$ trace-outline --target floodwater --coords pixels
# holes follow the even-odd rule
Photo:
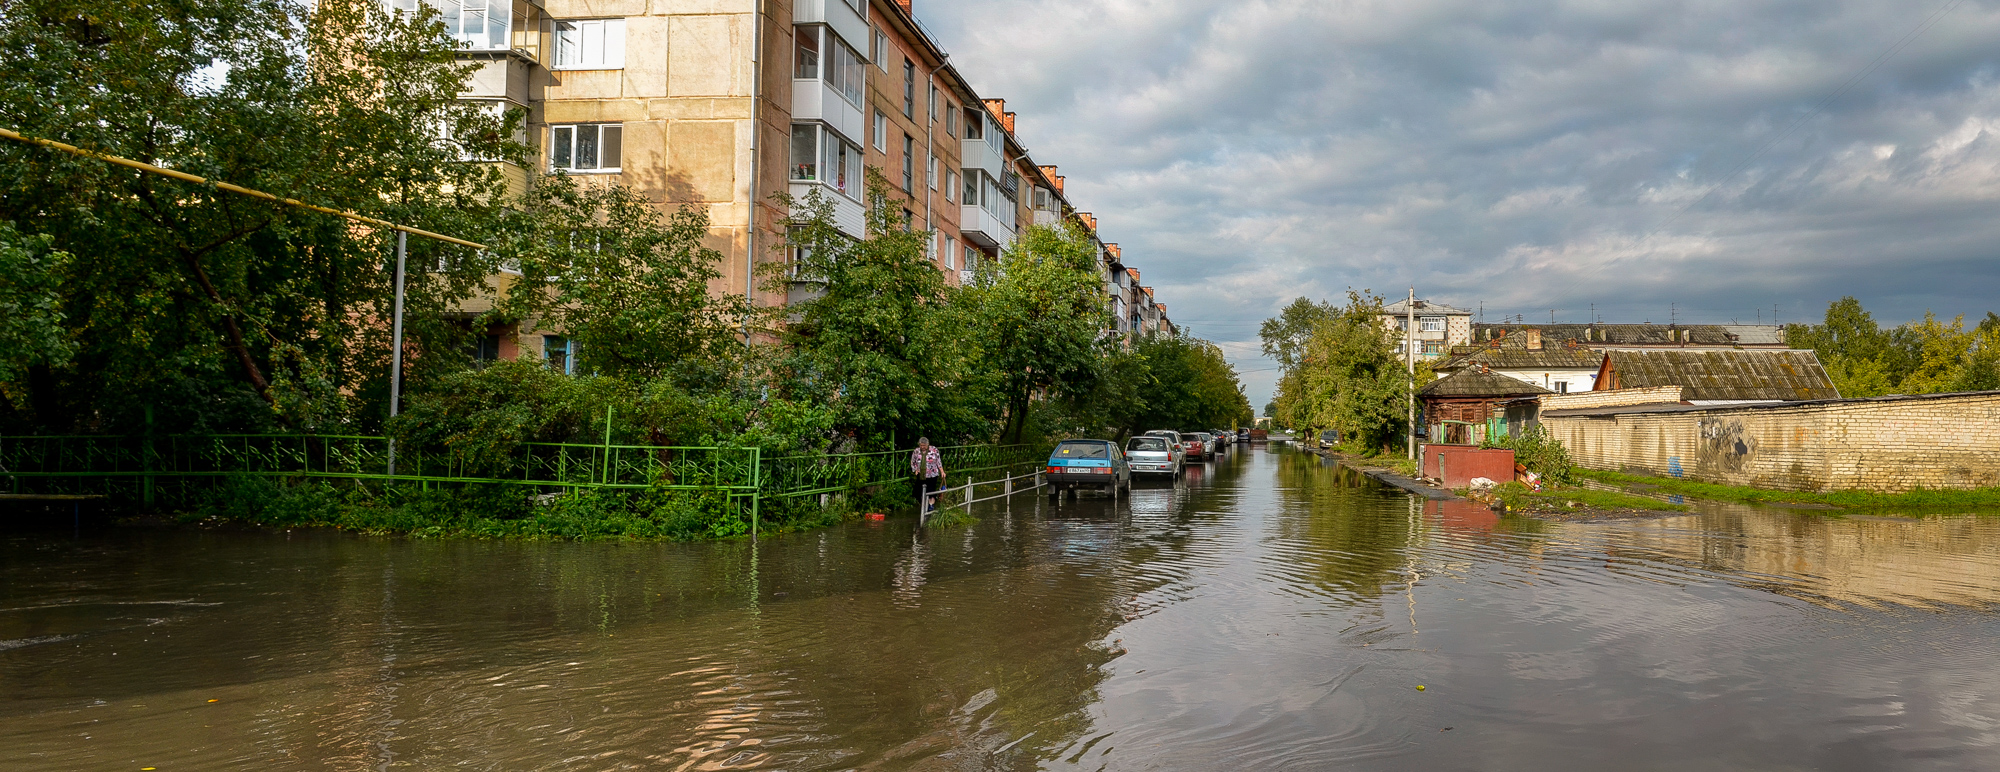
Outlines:
[[[0,770],[511,770],[1452,769],[2000,770],[2000,518],[1840,519],[1778,511],[1738,511],[1609,523],[1540,523],[1421,501],[1298,452],[1242,448],[1177,484],[1154,483],[1121,500],[1050,501],[1030,494],[980,507],[978,524],[922,533],[897,520],[740,543],[683,545],[419,541],[310,532],[238,533],[127,529],[0,536]]]

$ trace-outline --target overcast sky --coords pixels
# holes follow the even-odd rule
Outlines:
[[[1255,325],[1294,297],[1337,298],[1350,286],[1399,297],[1414,282],[1421,297],[1503,316],[1587,322],[1593,302],[1603,322],[1736,322],[1817,320],[1829,301],[1852,294],[1885,323],[2000,309],[2000,0],[1293,0],[916,0],[916,12],[983,97],[1005,99],[1036,162],[1061,166],[1072,203],[1099,216],[1102,237],[1118,243],[1179,324],[1226,347],[1260,412],[1277,374],[1257,350]]]

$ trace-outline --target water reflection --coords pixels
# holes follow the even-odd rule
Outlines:
[[[15,536],[0,539],[0,769],[369,769],[462,766],[497,769],[1560,768],[1978,768],[2000,766],[2000,676],[1987,664],[2000,654],[1993,604],[2000,587],[2000,519],[1843,519],[1749,509],[1596,524],[1503,519],[1473,504],[1419,500],[1303,453],[1241,448],[1177,481],[1141,481],[1127,496],[1055,501],[1029,494],[981,506],[976,525],[919,532],[902,519],[743,543],[689,545],[426,542],[327,535],[114,531],[83,538]]]

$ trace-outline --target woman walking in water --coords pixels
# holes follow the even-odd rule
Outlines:
[[[945,473],[939,450],[930,444],[927,437],[920,437],[917,446],[912,455],[910,463],[912,473],[920,478],[923,498],[922,510],[925,515],[936,509],[937,501],[941,494],[943,479]]]

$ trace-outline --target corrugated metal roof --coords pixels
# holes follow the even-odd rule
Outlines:
[[[1578,344],[1573,347],[1562,341],[1551,341],[1544,337],[1540,350],[1529,350],[1523,338],[1517,337],[1470,346],[1454,347],[1452,358],[1437,365],[1439,371],[1455,370],[1462,367],[1480,365],[1503,370],[1566,369],[1598,369],[1605,354]]]
[[[1702,412],[1799,408],[1833,404],[1855,404],[1925,400],[1939,400],[2000,395],[2000,391],[1961,392],[1915,395],[1889,395],[1877,397],[1832,399],[1788,402],[1767,402],[1727,405],[1690,405],[1667,403],[1615,406],[1562,410],[1543,410],[1540,415],[1545,418],[1576,417],[1604,417],[1632,414]]]
[[[1417,391],[1420,397],[1496,397],[1537,395],[1555,393],[1546,389],[1503,375],[1483,371],[1477,368],[1470,368],[1456,372],[1427,385]]]
[[[1771,346],[1784,344],[1783,327],[1775,325],[1667,325],[1645,324],[1514,324],[1476,323],[1474,327],[1474,342],[1483,342],[1504,332],[1508,336],[1519,335],[1530,329],[1540,330],[1544,340],[1574,340],[1597,346],[1660,346],[1683,345],[1706,346]]]
[[[1614,388],[1640,388],[1681,385],[1684,400],[1814,400],[1839,398],[1837,391],[1812,350],[1730,350],[1626,349],[1607,351],[1615,376]]]

